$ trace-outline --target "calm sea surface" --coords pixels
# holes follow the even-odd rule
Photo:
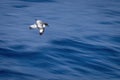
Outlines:
[[[120,80],[120,0],[0,0],[0,80]],[[51,26],[46,28],[45,33],[40,37],[38,29],[29,30],[29,26],[35,22],[35,19],[40,19],[47,23]]]

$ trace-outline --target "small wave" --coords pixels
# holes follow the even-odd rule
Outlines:
[[[54,2],[54,0],[21,0],[19,1],[30,2]]]

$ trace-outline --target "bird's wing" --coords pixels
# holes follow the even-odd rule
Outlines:
[[[39,32],[41,36],[44,32],[45,28],[41,28],[39,31]]]
[[[31,25],[30,24],[30,29],[38,28],[37,27],[37,25],[35,24]]]

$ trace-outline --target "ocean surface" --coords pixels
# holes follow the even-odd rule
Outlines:
[[[120,80],[120,0],[0,0],[0,80]],[[39,35],[39,31],[37,29],[29,30],[29,26],[35,23],[35,19],[40,19],[49,24],[49,28],[47,26],[43,35]]]

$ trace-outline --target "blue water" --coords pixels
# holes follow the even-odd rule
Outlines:
[[[120,0],[0,0],[0,58],[0,80],[120,80]],[[37,29],[33,30],[29,30],[29,26],[35,22],[35,19],[40,19],[49,24],[51,26],[46,28],[45,33],[40,37],[39,32]]]

